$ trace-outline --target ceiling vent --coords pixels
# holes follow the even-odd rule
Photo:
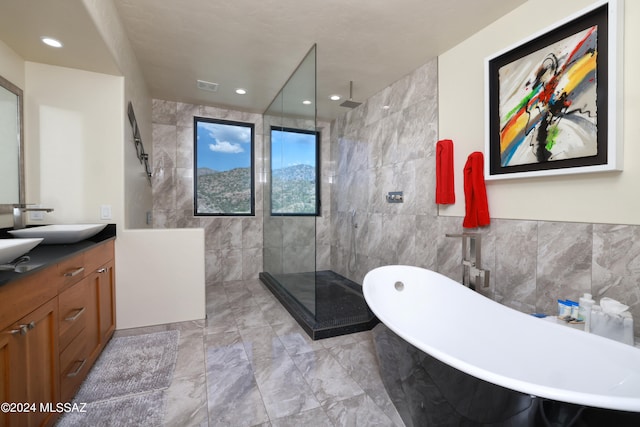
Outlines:
[[[217,91],[219,84],[211,82],[209,82],[201,80],[197,80],[197,87],[202,90],[213,92],[217,92]]]

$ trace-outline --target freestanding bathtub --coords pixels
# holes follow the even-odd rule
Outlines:
[[[436,272],[412,266],[385,266],[370,271],[364,278],[363,289],[365,300],[382,323],[373,330],[383,381],[406,426],[453,425],[531,426],[546,425],[640,426],[640,349],[516,311],[489,299]]]

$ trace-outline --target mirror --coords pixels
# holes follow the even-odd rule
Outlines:
[[[7,80],[0,76],[0,171],[2,171],[2,178],[0,182],[0,213],[10,213],[13,204],[24,203],[24,191],[23,126],[23,94],[22,90]]]

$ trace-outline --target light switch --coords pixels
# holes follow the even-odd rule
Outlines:
[[[109,205],[101,205],[100,210],[100,219],[104,220],[108,220],[112,219],[112,215],[111,206]]]

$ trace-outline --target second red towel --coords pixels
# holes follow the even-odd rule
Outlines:
[[[484,165],[483,152],[474,152],[469,155],[464,168],[465,217],[463,223],[463,228],[474,228],[490,224],[490,219],[487,198],[483,169]]]

